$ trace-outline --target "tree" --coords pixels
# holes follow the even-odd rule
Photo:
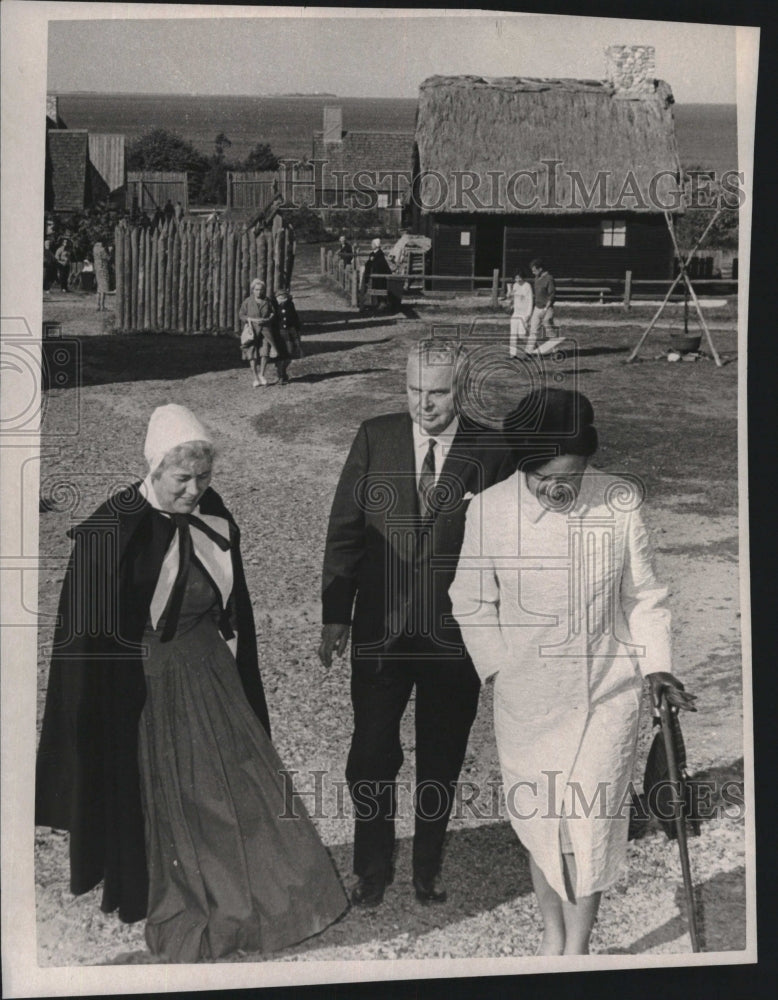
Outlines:
[[[226,149],[232,146],[231,142],[224,132],[217,133],[214,143],[215,152],[214,154],[214,158],[217,163],[224,163],[224,153]]]
[[[274,171],[278,169],[279,163],[278,159],[273,152],[269,144],[265,143],[257,143],[243,162],[241,166],[242,170],[247,171]]]
[[[127,169],[145,171],[171,171],[186,172],[189,176],[189,195],[195,201],[199,195],[203,176],[210,166],[209,159],[191,144],[178,135],[163,128],[154,128],[128,145],[126,156]]]
[[[703,233],[716,209],[721,208],[721,213],[712,226],[701,249],[737,249],[739,220],[736,196],[731,185],[726,189],[716,177],[714,170],[698,166],[690,166],[683,169],[682,181],[686,196],[686,208],[684,213],[676,217],[675,224],[676,235],[682,251],[690,251]]]
[[[191,144],[176,134],[162,128],[154,128],[128,145],[126,156],[127,168],[131,170],[164,171],[190,171],[201,174],[208,167],[208,158]]]
[[[225,160],[225,152],[232,144],[224,132],[219,132],[215,138],[214,143],[214,152],[209,161],[209,165],[202,178],[202,184],[200,197],[203,202],[210,204],[222,204],[226,202],[227,194],[227,172],[235,169],[234,165]]]

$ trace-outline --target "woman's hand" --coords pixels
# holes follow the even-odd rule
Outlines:
[[[646,675],[650,685],[652,704],[655,709],[659,708],[662,691],[664,691],[668,704],[677,709],[696,711],[695,705],[696,695],[686,692],[683,684],[669,672],[659,671]]]

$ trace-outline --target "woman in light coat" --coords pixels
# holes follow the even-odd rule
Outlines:
[[[648,535],[641,516],[639,482],[612,477],[587,468],[598,444],[591,403],[578,392],[551,388],[533,391],[516,410],[518,427],[532,425],[535,431],[519,441],[523,459],[515,475],[471,500],[457,574],[451,588],[453,612],[481,680],[494,676],[494,717],[507,809],[514,829],[530,855],[531,873],[545,928],[538,954],[586,954],[602,891],[616,883],[626,858],[630,782],[635,754],[642,681],[647,676],[654,690],[664,688],[672,705],[692,709],[693,698],[671,674],[670,614],[664,605],[667,593],[654,576]]]
[[[265,282],[255,277],[250,283],[250,294],[242,303],[239,309],[239,319],[241,323],[250,325],[255,339],[242,344],[242,358],[249,361],[254,378],[253,388],[269,385],[265,376],[268,359],[282,356],[279,346],[279,339],[275,331],[276,310],[272,300],[267,294]]]

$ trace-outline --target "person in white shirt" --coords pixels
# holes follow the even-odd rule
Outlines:
[[[526,340],[529,335],[529,325],[533,310],[534,300],[532,287],[521,271],[517,271],[507,299],[512,302],[513,310],[510,322],[510,340],[509,353],[511,357],[516,357],[518,353],[518,339]]]

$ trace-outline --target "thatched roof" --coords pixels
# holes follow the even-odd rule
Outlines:
[[[416,131],[420,179],[419,195],[423,211],[562,214],[613,210],[660,211],[672,198],[680,168],[671,107],[673,99],[669,85],[656,80],[651,94],[638,99],[623,99],[609,83],[589,80],[432,76],[420,86]],[[608,172],[606,197],[595,196],[588,208],[578,195],[569,173],[578,171],[587,190],[592,189],[600,172]],[[477,207],[453,182],[455,173],[472,170],[480,183],[476,194],[485,207]],[[537,178],[521,177],[512,183],[512,196],[506,192],[506,178],[514,177],[517,171],[537,171]],[[636,196],[612,205],[627,183]],[[557,168],[542,164],[544,159],[562,161]],[[503,180],[491,180],[488,171],[497,171]],[[662,170],[671,175],[652,181]],[[521,208],[536,197],[533,208]]]

